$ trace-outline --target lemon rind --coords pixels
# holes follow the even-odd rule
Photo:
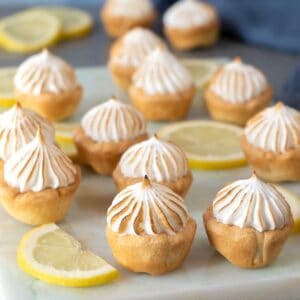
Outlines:
[[[5,50],[17,53],[27,53],[37,51],[45,47],[51,46],[58,42],[61,36],[61,32],[62,28],[60,23],[58,19],[52,15],[47,13],[43,11],[35,10],[35,13],[43,14],[44,18],[48,18],[49,24],[51,23],[52,31],[45,39],[40,41],[36,43],[28,43],[30,44],[23,43],[18,40],[14,39],[14,37],[9,35],[5,30],[5,26],[7,26],[7,22],[12,22],[13,18],[19,18],[23,15],[28,17],[31,13],[29,9],[26,11],[9,16],[0,21],[0,44]]]
[[[23,254],[23,250],[28,240],[40,227],[38,227],[26,233],[23,237],[20,243],[17,254],[17,262],[19,267],[25,272],[33,277],[45,282],[52,284],[68,287],[87,287],[104,284],[110,282],[114,280],[119,276],[119,272],[115,268],[111,267],[112,269],[110,272],[89,278],[70,278],[72,277],[67,278],[51,274],[38,270],[30,265],[26,259]]]
[[[190,168],[195,170],[199,169],[206,170],[215,170],[230,169],[242,167],[247,165],[246,159],[242,152],[232,154],[227,160],[221,158],[216,156],[211,159],[205,159],[199,155],[193,154],[186,152],[189,163]],[[242,134],[242,128],[235,126],[231,124],[225,124],[220,122],[208,120],[190,120],[176,123],[165,127],[159,130],[157,133],[158,136],[163,138],[163,139],[167,140],[171,133],[176,131],[178,128],[182,128],[186,124],[186,128],[191,127],[198,124],[209,125],[213,123],[216,127],[225,128],[229,129],[235,132],[239,135]]]

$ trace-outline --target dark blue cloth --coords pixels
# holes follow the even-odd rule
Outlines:
[[[216,6],[220,14],[222,23],[222,28],[223,32],[237,37],[247,42],[279,49],[287,51],[300,52],[300,0],[205,0]],[[152,0],[162,12],[170,5],[177,1],[171,0]]]
[[[281,99],[290,106],[300,110],[300,62],[299,64],[295,69],[295,70],[287,81],[284,87],[280,96],[280,100]]]

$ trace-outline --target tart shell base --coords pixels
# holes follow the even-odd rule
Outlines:
[[[193,177],[191,172],[189,171],[186,175],[180,178],[176,181],[168,182],[157,182],[168,187],[178,194],[182,197],[185,197],[193,181]],[[118,192],[129,186],[138,182],[142,181],[144,179],[141,177],[134,178],[126,177],[124,176],[121,171],[119,166],[117,166],[113,173],[113,179],[117,188]],[[150,181],[155,182],[155,179]]]
[[[148,273],[152,275],[157,275],[169,272],[176,269],[183,263],[189,252],[195,235],[197,225],[193,219],[189,218],[189,219],[183,230],[174,235],[160,234],[151,236],[147,235],[121,235],[112,231],[107,225],[106,230],[106,236],[115,258],[122,266],[134,272],[139,272]]]
[[[125,67],[116,65],[112,63],[109,63],[108,67],[109,67],[112,77],[117,86],[121,88],[122,90],[127,91],[130,85],[131,85],[132,77],[135,71],[135,68],[129,67]]]
[[[290,223],[281,229],[266,231],[261,233],[252,228],[241,228],[231,225],[227,225],[217,221],[213,215],[212,207],[210,206],[203,215],[203,219],[207,235],[212,246],[231,263],[242,268],[257,268],[264,267],[272,263],[278,257],[283,245],[288,237],[293,225],[293,219],[290,214]]]
[[[81,172],[79,167],[77,167],[77,172],[74,183],[66,187],[56,189],[48,188],[39,192],[34,192],[30,191],[21,193],[18,189],[10,186],[4,181],[2,174],[0,180],[0,195],[1,203],[8,213],[17,220],[30,225],[38,225],[61,221],[65,216],[71,204],[73,196],[78,187],[80,182]]]
[[[69,117],[73,115],[76,111],[82,97],[83,91],[81,86],[77,86],[77,88],[72,91],[64,92],[59,93],[61,94],[52,94],[48,93],[42,94],[38,96],[24,94],[16,90],[16,97],[17,101],[19,101],[21,105],[34,111],[35,111],[47,119],[51,121],[58,121]]]
[[[110,57],[108,65],[108,67],[111,73],[113,79],[117,86],[126,91],[127,91],[131,83],[133,74],[136,70],[136,68],[132,66],[129,66],[121,65],[116,62],[114,62],[113,58],[118,55],[122,46],[122,39],[118,39],[113,45],[111,48],[110,53]]]
[[[142,90],[132,85],[129,90],[129,93],[132,104],[142,113],[147,120],[156,121],[168,121],[184,119],[187,115],[189,111],[195,92],[195,88],[193,86],[186,90],[175,94],[157,95],[148,95]]]
[[[98,173],[106,175],[111,175],[113,171],[116,167],[123,153],[132,145],[147,139],[148,135],[147,133],[138,136],[133,139],[127,141],[113,142],[103,142],[99,143],[95,142],[89,138],[80,126],[75,132],[74,136],[74,140],[78,153],[81,162],[85,163],[89,165]]]
[[[300,148],[293,149],[286,152],[277,154],[269,151],[265,151],[250,144],[245,136],[242,136],[241,141],[241,146],[245,154],[247,160],[249,164],[255,171],[257,175],[261,178],[266,181],[272,182],[293,181],[300,181]]]
[[[171,44],[176,48],[180,50],[190,50],[199,47],[209,47],[213,45],[217,42],[219,35],[220,28],[219,23],[216,21],[208,24],[204,26],[200,26],[189,29],[182,29],[172,28],[167,26],[164,28],[164,32]]]
[[[140,18],[121,17],[117,16],[111,16],[109,12],[109,10],[104,7],[100,13],[100,17],[102,20],[103,25],[107,34],[111,37],[115,38],[119,37],[123,35],[130,30],[136,27],[150,27],[154,21],[156,16],[155,12],[149,14],[148,16]]]
[[[233,123],[239,125],[244,126],[249,119],[258,112],[267,107],[270,103],[272,99],[273,91],[270,85],[264,92],[252,99],[244,103],[240,104],[234,104],[224,100],[219,96],[214,93],[209,87],[205,90],[204,97],[209,112],[213,119]]]

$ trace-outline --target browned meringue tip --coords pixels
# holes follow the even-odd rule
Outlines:
[[[252,176],[250,177],[257,178],[257,175],[255,170],[252,171]]]
[[[162,44],[158,44],[155,48],[155,51],[166,51],[166,47]]]
[[[44,141],[44,139],[41,132],[41,126],[38,126],[36,134],[36,139],[41,143],[45,142]]]
[[[233,58],[234,63],[235,62],[239,62],[238,63],[242,62],[242,60],[240,56],[237,56]]]
[[[275,109],[279,110],[283,108],[284,107],[284,103],[282,101],[278,101],[275,105]]]
[[[48,48],[43,48],[42,51],[43,54],[48,54],[49,52]]]
[[[17,108],[21,108],[22,106],[18,100],[15,104],[16,109]]]
[[[151,186],[151,184],[150,180],[147,175],[145,175],[142,182],[143,182],[143,187],[145,188]]]

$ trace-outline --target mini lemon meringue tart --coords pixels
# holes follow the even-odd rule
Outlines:
[[[165,46],[164,42],[154,33],[147,29],[141,28],[134,28],[116,41],[113,45],[110,51],[110,56],[108,64],[110,70],[112,74],[114,80],[117,85],[126,91],[128,89],[131,83],[133,74],[142,63],[146,56],[148,55],[159,46]]]
[[[3,172],[0,178],[0,198],[3,206],[11,216],[18,220],[27,224],[37,225],[61,221],[69,209],[73,196],[79,185],[80,181],[80,168],[74,165],[70,159],[52,142],[43,137],[40,130],[38,130],[36,138],[18,150],[14,155],[4,162]]]
[[[165,186],[152,182],[145,176],[144,180],[128,187],[117,194],[107,212],[107,219],[106,236],[115,258],[120,264],[131,271],[148,273],[152,275],[158,275],[174,270],[182,265],[190,250],[195,234],[197,226],[195,221],[191,217],[188,212],[181,197]]]
[[[272,99],[273,91],[266,78],[262,72],[254,67],[243,63],[239,57],[220,68],[212,77],[208,86],[205,91],[204,97],[209,111],[213,119],[233,123],[244,126],[249,119],[258,112],[268,106]]]
[[[249,164],[256,172],[258,176],[267,181],[273,182],[288,181],[300,181],[300,113],[296,110],[285,105],[279,101],[277,104],[260,112],[248,121],[241,141],[241,145]]]
[[[160,140],[155,135],[146,141],[137,144],[131,147],[123,154],[117,167],[113,173],[113,178],[118,190],[120,191],[126,187],[142,180],[144,175],[147,174],[153,182],[156,182],[167,186],[176,193],[184,197],[188,191],[193,181],[193,177],[188,165],[188,161],[186,155],[179,147],[174,144]]]
[[[128,31],[136,27],[150,27],[154,21],[156,16],[156,11],[150,0],[106,0],[104,5],[101,11],[100,16],[106,32],[109,36],[114,37],[120,37]]]
[[[24,108],[17,102],[12,108],[5,112],[0,115],[0,173],[2,172],[3,162],[12,156],[17,151],[35,138],[38,128],[40,128],[42,134],[45,138],[52,142],[55,140],[54,133],[54,129],[52,125],[46,120],[33,111]]]
[[[82,96],[82,87],[77,83],[76,75],[72,67],[60,58],[55,56],[45,49],[41,52],[30,57],[21,64],[16,73],[14,81],[16,96],[17,100],[24,106],[37,112],[46,118],[52,121],[60,120],[72,116],[75,112],[78,106]]]
[[[226,186],[218,192],[212,206],[207,209],[203,217],[207,235],[212,246],[229,261],[233,264],[243,268],[255,268],[264,267],[272,263],[278,256],[286,240],[293,225],[293,219],[290,208],[288,204],[282,195],[273,185],[262,182],[254,173],[251,178],[243,180],[236,181]]]
[[[147,139],[148,135],[146,129],[146,123],[142,115],[132,107],[119,101],[114,98],[112,98],[107,101],[93,108],[85,114],[81,122],[81,126],[75,131],[74,139],[78,152],[81,161],[91,166],[97,172],[101,174],[108,175],[112,173],[119,161],[122,155],[131,145]]]
[[[195,89],[192,78],[189,72],[169,50],[164,47],[159,47],[148,55],[141,66],[133,76],[132,84],[129,89],[129,95],[134,106],[141,111],[147,120],[157,121],[164,120],[176,120],[185,118],[188,113],[195,93]]]
[[[217,10],[212,6],[203,2],[195,0],[181,0],[172,5],[166,12],[163,17],[164,31],[165,34],[173,46],[178,49],[185,50],[189,50],[198,47],[209,47],[216,43],[219,35],[220,27]]]

